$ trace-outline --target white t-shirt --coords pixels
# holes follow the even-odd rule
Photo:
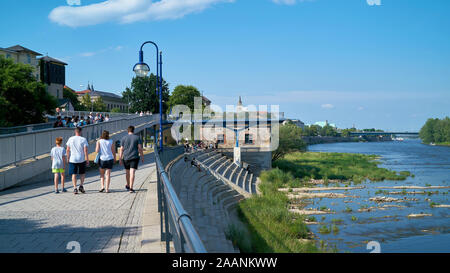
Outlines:
[[[70,157],[69,162],[72,163],[82,163],[86,161],[84,151],[84,147],[88,147],[88,143],[86,139],[86,138],[79,136],[73,136],[72,138],[71,136],[67,142],[66,146],[70,148]]]
[[[100,160],[105,161],[113,160],[114,158],[111,148],[113,144],[113,142],[111,139],[107,140],[103,139],[101,139],[98,141],[100,144]]]
[[[60,169],[64,168],[63,159],[66,155],[66,150],[62,147],[53,147],[50,154],[53,159],[52,162],[52,169]]]

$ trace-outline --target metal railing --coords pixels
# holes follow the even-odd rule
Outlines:
[[[0,135],[12,134],[25,132],[29,132],[47,129],[53,128],[54,122],[56,121],[56,117],[54,119],[46,123],[33,124],[20,126],[10,127],[0,127]],[[118,113],[94,112],[93,111],[94,116],[96,113],[103,114],[105,117],[107,113],[112,121],[119,118],[132,117],[138,116],[134,114]],[[61,117],[83,116],[86,117],[90,114],[90,112],[76,111],[71,111],[67,112],[62,112]]]
[[[192,219],[183,207],[176,193],[161,161],[158,150],[155,153],[155,158],[157,169],[157,180],[158,202],[158,210],[160,214],[161,228],[161,240],[166,242],[166,252],[170,254],[170,241],[173,241],[174,248],[176,253],[205,253],[207,252],[205,247],[192,223]]]
[[[0,135],[0,168],[21,162],[30,159],[49,154],[55,142],[56,137],[63,137],[64,144],[70,137],[74,135],[74,128],[52,128],[36,131],[5,135]],[[146,124],[157,121],[158,115],[151,115],[153,116],[134,117],[120,119],[84,126],[82,134],[89,142],[98,139],[103,131],[106,130],[112,135],[125,130],[131,125],[137,128]],[[92,150],[95,148],[90,145],[88,149]]]

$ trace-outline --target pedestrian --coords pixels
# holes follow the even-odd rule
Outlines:
[[[122,138],[121,143],[122,148],[120,150],[120,164],[123,165],[126,170],[126,189],[131,193],[135,192],[133,188],[134,184],[135,177],[136,171],[138,167],[140,159],[143,164],[144,162],[144,157],[142,145],[142,142],[139,137],[134,134],[135,126],[128,126],[128,135]]]
[[[105,116],[105,122],[109,122],[110,120],[110,118],[108,114]]]
[[[52,165],[52,172],[54,175],[54,181],[55,193],[58,194],[59,192],[59,178],[61,178],[61,186],[62,192],[66,192],[65,187],[65,174],[66,160],[65,155],[66,157],[66,152],[64,148],[62,146],[63,138],[61,137],[57,137],[55,143],[56,141],[56,147],[53,147],[50,154],[51,155]]]
[[[58,116],[56,121],[55,122],[53,126],[53,128],[58,128],[63,127],[63,122],[62,124],[61,116]]]
[[[87,139],[81,136],[82,130],[79,126],[75,130],[75,136],[72,136],[67,142],[67,152],[66,152],[69,164],[69,175],[71,175],[74,188],[74,194],[78,194],[78,190],[82,193],[85,193],[84,186],[85,175],[86,171],[86,167],[89,167],[88,150],[88,144]],[[80,186],[77,191],[77,175],[79,175],[80,181]]]
[[[96,152],[100,154],[99,165],[100,169],[101,190],[98,192],[104,192],[109,193],[111,173],[114,163],[116,163],[116,148],[113,144],[113,140],[110,139],[109,132],[105,130],[102,134],[101,139],[97,141],[96,148]],[[105,180],[106,177],[106,182]]]

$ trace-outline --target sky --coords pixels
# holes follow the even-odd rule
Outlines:
[[[42,1],[20,0],[2,0],[0,22],[0,48],[19,44],[41,53],[67,62],[66,84],[76,90],[85,89],[89,81],[98,90],[120,93],[131,83],[133,66],[138,60],[139,47],[144,41],[151,40],[157,43],[163,52],[163,76],[172,89],[179,84],[194,85],[215,104],[224,108],[228,104],[236,104],[240,95],[245,105],[278,105],[287,118],[299,119],[308,124],[327,120],[341,128],[378,128],[386,130],[418,131],[428,118],[442,118],[450,115],[450,0],[175,0],[50,0]],[[145,60],[155,73],[155,48],[145,46]]]

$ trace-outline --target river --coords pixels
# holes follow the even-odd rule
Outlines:
[[[354,198],[334,199],[325,198],[315,199],[309,208],[327,207],[336,213],[315,216],[320,224],[310,226],[311,230],[322,240],[336,247],[339,252],[356,252],[369,253],[367,243],[373,241],[379,244],[382,253],[436,252],[450,252],[450,207],[433,207],[431,204],[450,205],[449,196],[450,188],[438,189],[381,189],[377,187],[410,186],[443,186],[450,187],[450,147],[421,145],[420,140],[407,140],[400,142],[340,143],[312,145],[307,150],[314,152],[332,152],[373,154],[381,156],[381,162],[379,166],[397,171],[409,171],[415,176],[403,181],[363,182],[363,189],[345,191]],[[403,202],[377,203],[368,199],[375,196],[383,196],[401,199]],[[329,227],[333,222],[337,227],[336,233],[324,234],[318,230],[325,225]],[[431,216],[415,218],[407,217],[411,214],[431,214]],[[368,212],[359,212],[366,208],[375,208]]]

